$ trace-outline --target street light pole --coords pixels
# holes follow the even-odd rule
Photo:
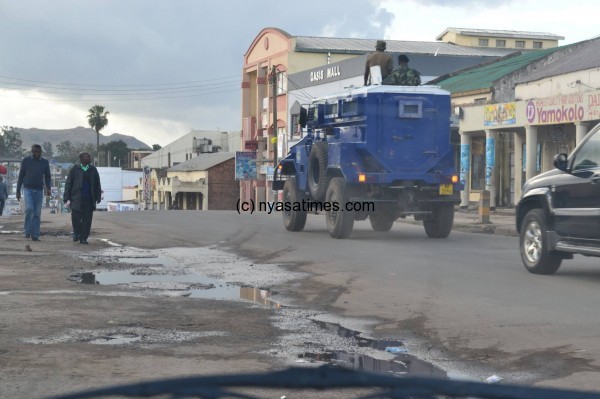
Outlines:
[[[277,69],[275,65],[272,66],[271,78],[273,99],[273,137],[271,141],[273,145],[273,178],[275,173],[276,167],[277,169],[278,149],[277,110]],[[276,201],[276,198],[273,199]],[[268,170],[267,175],[268,177]]]

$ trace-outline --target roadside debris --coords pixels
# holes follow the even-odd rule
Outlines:
[[[407,348],[401,347],[386,347],[385,350],[386,352],[395,354],[406,353],[408,352]]]
[[[503,380],[503,378],[495,374],[485,379],[485,382],[490,384],[499,382]]]

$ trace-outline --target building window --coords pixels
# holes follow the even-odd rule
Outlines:
[[[525,41],[523,41],[517,40],[515,43],[515,47],[518,48],[525,48]]]
[[[287,92],[287,78],[284,72],[278,72],[277,75],[277,95],[283,94]]]
[[[502,48],[506,47],[506,40],[496,40],[496,47],[500,47]]]
[[[542,49],[543,47],[543,42],[535,41],[533,43],[533,48],[536,49]]]
[[[479,42],[479,46],[485,47],[489,46],[489,39],[481,39],[480,37]]]
[[[478,98],[474,99],[474,105],[479,105],[486,104],[486,98]]]

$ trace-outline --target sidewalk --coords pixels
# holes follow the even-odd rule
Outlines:
[[[478,207],[471,207],[467,209],[461,209],[457,207],[455,212],[453,230],[458,231],[474,233],[493,234],[517,237],[515,217],[515,208],[498,208],[490,213],[489,219],[491,223],[485,224],[479,223]],[[399,222],[415,224],[422,224],[422,222],[417,222],[411,217],[404,219],[398,219]]]
[[[479,233],[494,234],[517,237],[518,235],[516,228],[515,208],[497,208],[493,211],[490,211],[489,224],[483,224],[479,223],[480,218],[478,212],[478,208],[474,207],[466,210],[459,209],[455,212],[454,229],[458,231],[463,231]]]

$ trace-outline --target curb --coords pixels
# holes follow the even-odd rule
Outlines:
[[[514,227],[510,227],[503,225],[495,225],[493,222],[488,224],[472,223],[463,223],[455,221],[452,230],[457,231],[470,233],[485,234],[492,234],[505,236],[518,237],[519,235]],[[416,225],[422,226],[422,222],[412,220],[398,219],[397,222]]]

